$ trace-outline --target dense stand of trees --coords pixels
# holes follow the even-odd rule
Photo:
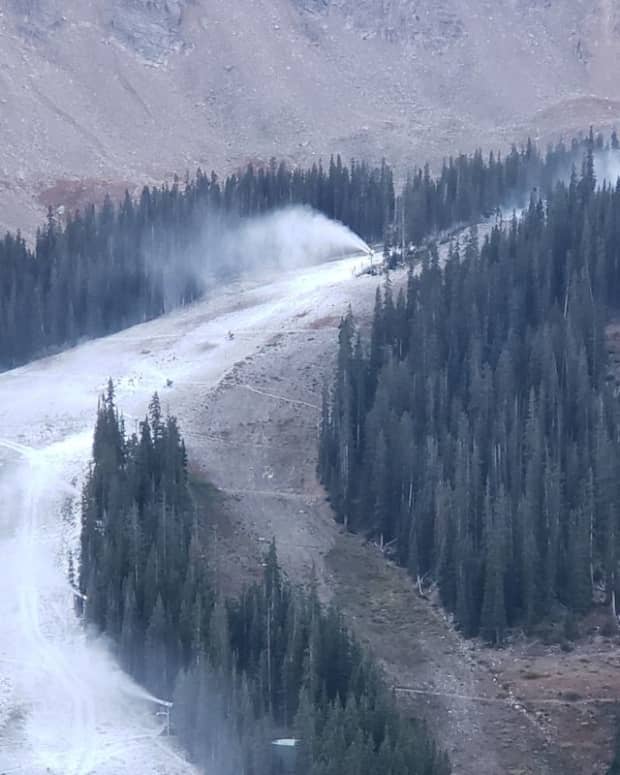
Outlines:
[[[617,721],[617,728],[614,749],[613,753],[614,753],[613,759],[609,768],[606,775],[620,775],[620,725]]]
[[[282,163],[219,180],[200,172],[182,185],[144,189],[140,198],[72,214],[62,225],[51,214],[31,250],[18,233],[0,241],[0,368],[9,368],[36,356],[158,315],[203,293],[195,266],[197,243],[203,268],[219,269],[203,238],[205,221],[243,218],[295,203],[308,204],[343,222],[368,240],[420,242],[427,236],[521,202],[532,188],[538,188],[522,221],[496,228],[480,247],[474,230],[465,246],[453,246],[443,268],[433,247],[396,301],[389,283],[378,297],[369,344],[363,341],[350,314],[343,320],[334,390],[324,396],[319,467],[339,516],[350,527],[381,538],[416,578],[432,577],[465,633],[500,643],[512,624],[532,626],[556,610],[587,611],[597,590],[615,610],[618,545],[618,403],[608,379],[604,333],[607,310],[617,308],[620,288],[620,187],[595,190],[593,154],[603,150],[602,139],[589,137],[581,178],[569,170],[583,144],[553,148],[543,157],[531,143],[503,158],[478,154],[447,160],[435,179],[427,167],[411,174],[397,203],[391,169],[331,160],[328,169],[290,170]],[[199,520],[188,487],[186,454],[175,419],[163,416],[156,396],[138,434],[127,437],[110,388],[99,406],[90,473],[83,494],[79,581],[83,618],[114,640],[122,666],[158,696],[174,698],[174,728],[194,761],[224,773],[266,774],[270,768],[268,740],[278,733],[298,734],[300,775],[447,774],[450,766],[421,726],[402,719],[379,674],[333,610],[322,610],[315,592],[301,593],[282,578],[273,546],[265,561],[264,579],[236,600],[225,600],[212,582]]]
[[[394,189],[391,170],[384,164],[377,168],[354,162],[347,167],[337,157],[326,170],[319,164],[309,169],[290,170],[284,163],[256,170],[251,165],[242,174],[230,176],[222,182],[199,171],[193,180],[159,188],[144,188],[137,202],[128,195],[116,206],[108,198],[99,210],[92,206],[71,215],[65,224],[58,223],[50,212],[47,223],[38,233],[34,249],[30,249],[20,235],[7,234],[0,244],[0,369],[10,368],[43,353],[76,343],[80,338],[101,336],[156,316],[176,306],[192,301],[204,291],[200,280],[208,273],[217,276],[221,269],[219,243],[214,237],[223,229],[232,229],[236,220],[294,204],[307,204],[341,221],[368,240],[382,239],[386,223],[393,219]]]
[[[500,208],[520,208],[527,205],[531,191],[535,190],[546,198],[557,181],[570,176],[572,165],[579,160],[589,143],[597,155],[618,148],[615,134],[607,146],[602,135],[584,140],[575,140],[568,146],[562,143],[548,149],[544,155],[531,140],[519,150],[515,145],[505,157],[491,152],[486,160],[480,150],[469,156],[463,155],[445,160],[437,178],[431,175],[428,165],[407,177],[402,196],[404,214],[394,225],[394,231],[401,237],[404,228],[406,242],[416,245],[429,235],[488,216]]]
[[[545,201],[534,195],[523,217],[495,227],[481,246],[474,229],[464,245],[452,245],[443,267],[433,246],[395,299],[389,281],[377,300],[369,343],[361,337],[349,313],[340,326],[338,360],[333,388],[325,395],[320,440],[319,469],[340,519],[353,529],[363,531],[389,546],[414,577],[436,580],[444,603],[467,635],[480,634],[498,644],[510,625],[533,626],[553,614],[586,612],[597,598],[607,600],[615,616],[620,503],[619,403],[608,369],[604,324],[620,302],[620,185],[596,189],[592,140],[579,176],[573,172],[568,183],[557,183]]]
[[[100,208],[89,206],[60,223],[50,213],[31,250],[19,234],[8,234],[0,242],[0,369],[12,368],[36,356],[72,345],[83,338],[102,336],[193,301],[204,292],[204,279],[236,268],[223,265],[218,234],[233,227],[237,220],[296,204],[308,205],[349,226],[367,241],[401,242],[404,227],[406,241],[416,243],[438,230],[481,217],[502,205],[515,205],[534,184],[546,190],[558,174],[567,174],[581,144],[576,142],[571,147],[557,146],[543,157],[531,142],[519,151],[515,147],[504,160],[492,154],[485,160],[480,152],[446,161],[437,179],[431,176],[428,166],[409,176],[396,208],[393,173],[385,163],[375,168],[355,161],[346,166],[338,156],[325,168],[319,163],[308,169],[291,169],[275,162],[258,170],[253,166],[220,182],[216,176],[198,172],[193,179],[170,186],[144,188],[137,201],[128,195],[116,206],[108,198]]]
[[[82,604],[84,619],[114,640],[122,666],[158,697],[174,699],[172,726],[192,759],[207,772],[235,775],[267,775],[271,772],[270,741],[275,735],[296,735],[300,740],[297,765],[298,775],[371,775],[382,772],[398,775],[449,775],[447,758],[437,750],[423,726],[402,718],[378,671],[346,629],[338,612],[321,608],[315,590],[307,594],[295,589],[282,577],[273,543],[266,558],[263,579],[234,601],[220,595],[205,557],[205,515],[197,513],[188,484],[186,453],[175,419],[163,416],[156,395],[138,433],[128,438],[114,402],[112,384],[98,409],[91,468],[83,493],[79,584],[86,601]]]

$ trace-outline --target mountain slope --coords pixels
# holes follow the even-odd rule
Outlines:
[[[613,123],[620,114],[620,87],[615,78],[620,52],[619,13],[610,0],[458,0],[162,0],[6,0],[0,19],[0,226],[33,228],[47,203],[73,206],[108,189],[117,194],[130,182],[158,181],[199,165],[226,171],[254,158],[264,160],[275,154],[299,162],[333,153],[418,162],[477,145],[504,145],[529,133],[542,136]]]

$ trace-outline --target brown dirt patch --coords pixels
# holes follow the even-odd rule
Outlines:
[[[135,190],[135,185],[126,181],[113,181],[90,178],[82,179],[59,179],[50,186],[39,191],[37,201],[46,208],[51,207],[54,211],[64,207],[66,213],[71,213],[89,204],[101,205],[108,194],[113,202],[121,201],[128,189],[132,194]]]
[[[337,316],[326,316],[313,321],[313,323],[308,327],[313,330],[319,330],[325,328],[337,328],[340,322],[341,317]]]
[[[562,652],[559,646],[547,646],[525,642],[491,654],[491,667],[498,680],[541,727],[549,741],[568,753],[577,766],[577,772],[603,775],[609,766],[610,746],[616,731],[616,715],[620,693],[620,639],[610,640],[598,636],[586,638],[575,646],[571,653]]]

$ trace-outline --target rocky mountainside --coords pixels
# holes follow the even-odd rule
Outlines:
[[[502,147],[529,134],[543,138],[584,129],[591,123],[604,129],[620,118],[620,85],[616,76],[620,57],[620,14],[613,0],[2,0],[0,10],[0,227],[34,228],[48,204],[74,206],[107,190],[115,194],[144,181],[160,181],[198,165],[227,172],[251,159],[264,160],[276,154],[297,162],[329,157],[330,152],[394,161],[419,162],[478,145]]]

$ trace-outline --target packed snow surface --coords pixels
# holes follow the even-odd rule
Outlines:
[[[219,290],[212,299],[155,320],[0,375],[0,696],[0,773],[55,773],[59,775],[140,775],[148,773],[175,775],[194,771],[163,733],[165,722],[161,706],[119,670],[104,643],[87,636],[73,613],[74,594],[67,576],[67,556],[79,536],[79,492],[89,458],[97,402],[110,376],[114,381],[118,403],[130,432],[144,415],[152,393],[159,391],[164,406],[177,415],[188,438],[202,430],[191,425],[196,396],[214,387],[231,368],[286,328],[306,326],[323,315],[342,312],[356,285],[376,282],[376,278],[354,276],[364,259],[357,255],[307,268],[281,272],[269,280],[240,282]]]

